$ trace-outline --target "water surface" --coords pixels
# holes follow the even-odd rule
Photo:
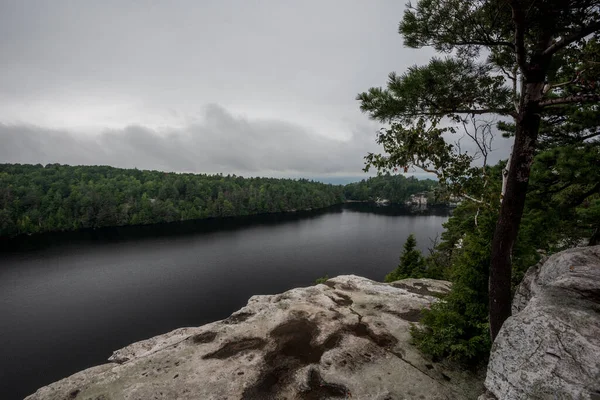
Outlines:
[[[105,362],[113,351],[130,343],[185,326],[196,326],[224,318],[244,305],[251,295],[278,293],[294,287],[307,286],[323,275],[357,274],[379,281],[396,266],[402,245],[410,233],[414,233],[422,251],[430,245],[430,240],[442,231],[442,223],[447,220],[447,212],[442,210],[413,215],[400,208],[389,207],[379,208],[364,204],[348,204],[320,211],[211,220],[143,227],[116,228],[74,233],[46,235],[0,242],[0,399],[19,399],[33,392],[39,387],[87,367]]]

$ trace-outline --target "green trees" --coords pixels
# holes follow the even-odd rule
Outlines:
[[[421,278],[425,276],[426,270],[425,261],[420,251],[416,247],[417,243],[414,235],[410,234],[403,246],[403,251],[400,257],[400,262],[397,268],[385,277],[385,282],[390,282],[411,277],[414,278]]]
[[[74,167],[56,164],[45,166],[0,164],[0,236],[10,236],[18,234],[136,224],[147,224],[203,218],[232,216],[326,207],[343,202],[343,188],[305,180],[258,178],[243,178],[235,176],[166,173],[157,171],[145,171],[120,169],[104,166],[80,166]]]
[[[492,339],[496,336],[503,322],[510,314],[511,286],[511,257],[518,235],[528,192],[532,163],[541,146],[561,138],[579,146],[598,136],[597,104],[600,100],[600,54],[599,50],[600,10],[596,1],[578,0],[557,1],[513,0],[505,1],[419,0],[413,8],[410,4],[399,27],[406,45],[413,48],[430,46],[447,57],[433,59],[425,66],[412,67],[402,75],[390,74],[386,89],[374,88],[358,95],[362,110],[375,119],[388,124],[378,133],[377,141],[383,146],[384,154],[368,154],[367,165],[382,169],[417,167],[436,174],[449,191],[486,206],[496,207],[496,203],[482,200],[488,179],[485,165],[490,148],[489,140],[495,117],[499,128],[514,139],[513,149],[503,174],[504,182],[496,196],[502,200],[497,206],[497,218],[492,241],[490,260],[490,328]],[[444,139],[459,132],[471,138],[477,151],[469,153]],[[479,167],[474,163],[479,156],[481,163]]]
[[[436,275],[453,282],[452,291],[428,310],[424,310],[420,328],[415,326],[412,331],[415,343],[422,351],[436,358],[446,358],[466,364],[477,364],[487,359],[491,343],[488,332],[489,327],[488,284],[491,244],[498,213],[497,207],[483,207],[476,202],[465,201],[458,206],[444,226],[445,230],[433,252],[426,258],[427,270],[429,278],[432,265],[439,266],[438,270],[446,273]],[[512,252],[512,289],[518,285],[527,269],[539,261],[541,252],[551,254],[582,243],[592,235],[598,220],[598,207],[600,200],[598,193],[590,192],[598,181],[592,160],[580,153],[575,157],[567,156],[570,150],[558,148],[541,152],[535,157],[532,168],[530,190],[527,196],[519,233]],[[504,163],[488,168],[489,181],[486,202],[499,201],[495,195],[501,188]],[[597,146],[593,157],[600,156]]]
[[[421,327],[412,327],[411,332],[415,344],[420,350],[436,359],[444,358],[463,364],[476,365],[487,357],[491,343],[489,334],[488,303],[488,289],[489,265],[491,242],[496,214],[489,211],[479,212],[477,225],[475,225],[473,216],[477,213],[477,206],[470,202],[465,202],[458,207],[453,215],[445,225],[446,230],[442,236],[442,241],[426,262],[431,262],[431,258],[445,259],[448,266],[447,276],[453,283],[451,292],[440,301],[423,311]]]
[[[453,266],[452,275],[453,287],[450,293],[442,300],[432,305],[430,309],[423,311],[422,328],[412,327],[411,332],[415,343],[419,349],[437,359],[446,358],[452,361],[465,364],[476,364],[487,357],[491,343],[489,333],[487,297],[488,272],[490,249],[490,235],[486,237],[471,233],[463,238],[461,248],[453,260]]]
[[[437,182],[431,179],[419,180],[414,177],[405,177],[401,175],[396,175],[386,174],[363,180],[359,182],[347,184],[344,188],[345,199],[359,201],[373,201],[379,198],[388,200],[393,203],[402,203],[408,199],[411,195],[425,192],[432,193],[437,186]]]

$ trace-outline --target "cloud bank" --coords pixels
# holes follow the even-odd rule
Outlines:
[[[180,128],[153,129],[135,124],[121,129],[106,130],[97,135],[79,135],[68,130],[44,128],[30,125],[18,125],[0,124],[0,161],[12,163],[60,163],[76,165],[109,165],[127,168],[152,169],[181,172],[224,173],[271,176],[345,176],[362,174],[363,158],[367,152],[376,150],[372,128],[357,127],[349,140],[339,140],[320,135],[296,124],[283,121],[264,119],[251,119],[233,114],[219,105],[210,105],[205,108],[202,120]]]

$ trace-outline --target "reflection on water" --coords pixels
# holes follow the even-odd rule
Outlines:
[[[197,221],[138,227],[125,227],[26,237],[2,242],[3,250],[0,254],[0,342],[0,391],[3,399],[21,398],[43,385],[95,364],[104,363],[113,351],[130,343],[184,326],[194,326],[224,318],[245,304],[251,295],[278,293],[293,287],[311,285],[317,277],[352,273],[380,280],[396,266],[403,242],[413,232],[423,250],[440,231],[448,216],[444,210],[428,211],[428,215],[412,215],[405,208],[391,206],[378,208],[368,204],[354,203],[316,211]]]
[[[344,210],[343,204],[321,209],[286,213],[253,215],[227,218],[215,218],[159,224],[135,226],[127,226],[92,229],[86,229],[75,232],[55,232],[28,236],[24,235],[12,239],[0,238],[0,251],[7,252],[35,251],[45,248],[70,244],[88,242],[94,243],[100,241],[113,242],[133,240],[141,240],[148,238],[208,233],[218,231],[222,232],[242,229],[254,226],[273,226],[301,220],[313,219],[325,214],[340,213]],[[367,212],[368,207],[363,207],[361,212]]]
[[[416,216],[420,215],[425,216],[441,216],[445,217],[448,216],[451,210],[450,208],[441,206],[437,207],[408,207],[401,205],[394,204],[384,205],[377,205],[373,203],[353,202],[352,203],[348,203],[343,206],[346,209],[358,212],[372,213],[375,214],[393,216]]]

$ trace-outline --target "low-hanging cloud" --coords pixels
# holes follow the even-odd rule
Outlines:
[[[14,163],[59,163],[75,165],[109,165],[128,168],[153,169],[182,172],[231,173],[250,175],[293,176],[346,175],[361,175],[364,154],[377,149],[372,127],[356,128],[349,140],[344,141],[326,137],[296,124],[277,120],[254,120],[234,115],[219,105],[210,105],[205,108],[202,122],[196,122],[181,128],[166,128],[158,130],[136,125],[116,130],[106,130],[97,135],[82,135],[65,130],[56,130],[34,126],[0,124],[0,161]]]

